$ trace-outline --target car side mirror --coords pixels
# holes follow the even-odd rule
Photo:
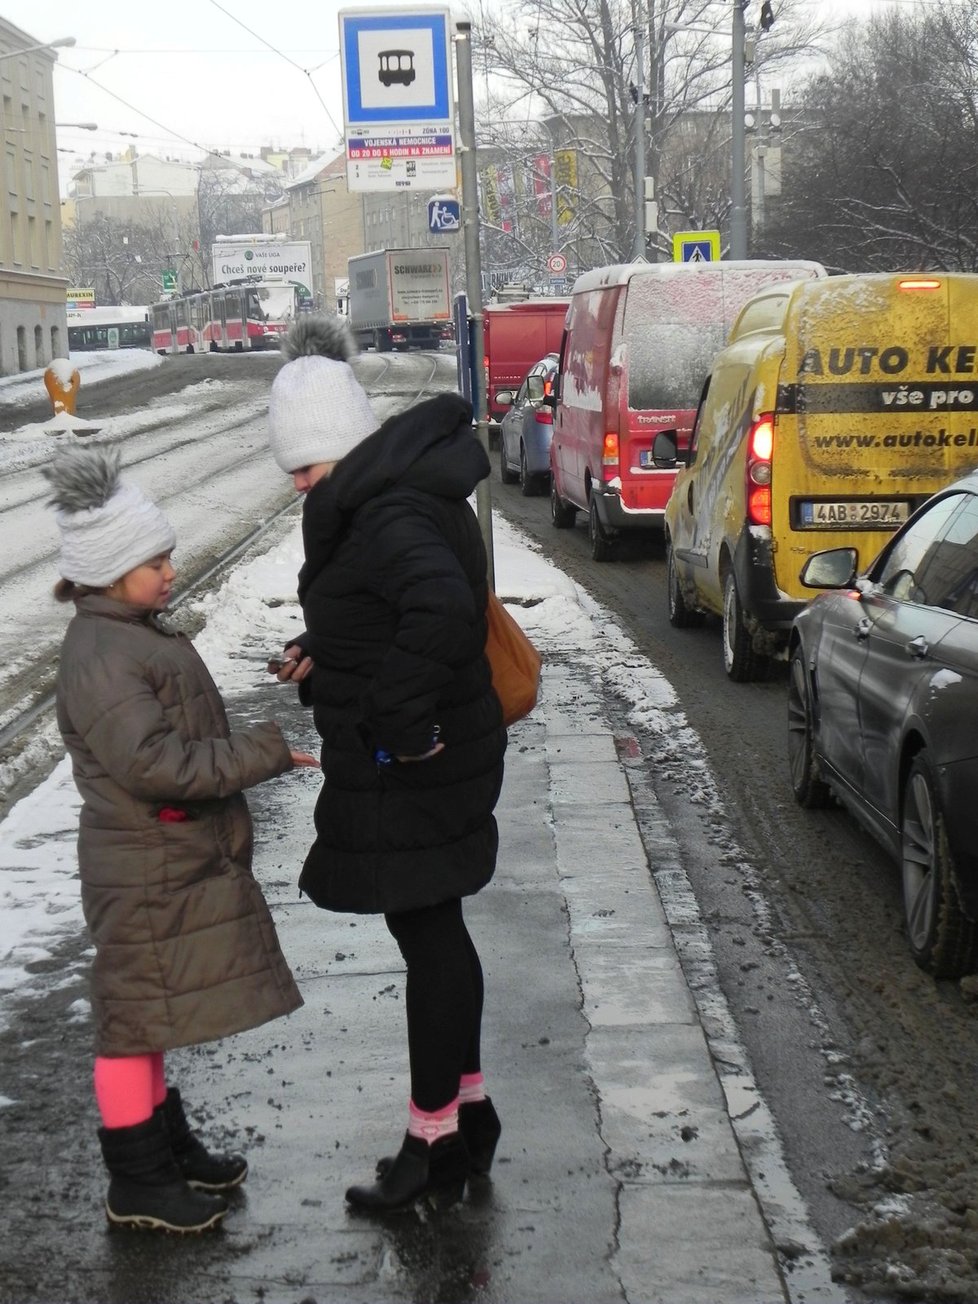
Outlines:
[[[494,401],[497,406],[502,407],[508,407],[512,405],[514,398],[513,390],[501,390],[496,392]]]
[[[681,455],[678,450],[678,431],[673,429],[658,431],[654,439],[652,447],[652,456],[655,466],[666,469],[686,464],[685,456]]]
[[[530,376],[527,381],[527,396],[529,401],[538,402],[544,397],[544,381],[542,376]]]
[[[853,587],[858,572],[858,551],[854,548],[849,547],[827,550],[813,554],[807,559],[800,573],[800,581],[806,588],[827,589],[841,589]]]

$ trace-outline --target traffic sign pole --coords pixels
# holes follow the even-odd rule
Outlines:
[[[481,261],[479,229],[477,162],[472,67],[471,22],[460,19],[456,24],[456,50],[457,94],[462,186],[462,220],[465,255],[467,300],[472,324],[474,409],[476,435],[488,455],[489,451],[487,396],[485,378],[485,353]],[[476,486],[476,509],[487,557],[487,578],[491,589],[495,590],[490,477],[486,477]]]

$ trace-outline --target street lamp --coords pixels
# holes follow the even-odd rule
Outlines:
[[[99,129],[98,124],[93,122],[56,122],[54,127],[68,129],[72,128],[83,129],[89,131],[95,131]]]
[[[37,44],[0,53],[0,60],[2,60],[35,51],[74,46],[77,38],[71,37],[63,37],[49,42]]]

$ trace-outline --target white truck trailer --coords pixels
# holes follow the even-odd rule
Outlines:
[[[379,352],[415,348],[438,349],[444,330],[452,321],[448,258],[449,252],[446,248],[382,250],[355,256],[349,259],[349,321],[352,329],[362,347],[373,347]]]

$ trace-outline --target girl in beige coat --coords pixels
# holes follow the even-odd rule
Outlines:
[[[76,602],[59,659],[57,715],[82,801],[78,850],[83,909],[96,951],[90,992],[96,1033],[95,1094],[103,1124],[98,1133],[111,1179],[105,1208],[110,1222],[180,1232],[216,1227],[228,1209],[220,1193],[242,1182],[248,1167],[241,1155],[211,1155],[189,1128],[176,1087],[167,1087],[163,1053],[259,1025],[296,1009],[303,1002],[281,952],[266,903],[251,871],[252,831],[243,789],[299,766],[318,764],[312,756],[289,749],[277,725],[270,722],[231,732],[217,688],[189,640],[159,624],[175,577],[170,557],[176,539],[167,518],[136,487],[120,482],[117,450],[77,449],[65,453],[46,469],[61,535],[59,600]]]

